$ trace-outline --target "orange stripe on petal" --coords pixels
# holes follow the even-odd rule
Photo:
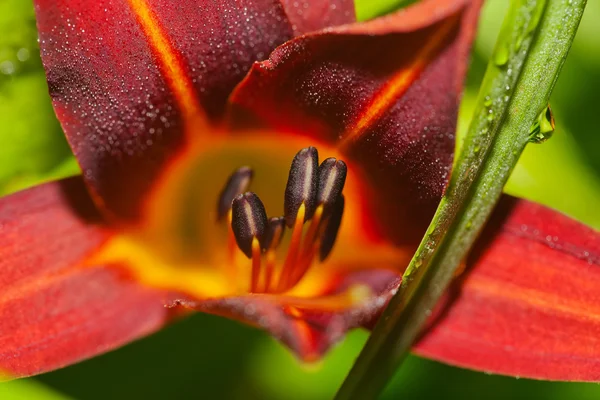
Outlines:
[[[200,105],[194,85],[181,56],[174,48],[161,24],[147,0],[127,0],[138,21],[147,37],[151,47],[154,53],[160,62],[163,75],[175,98],[183,115],[188,130],[197,128],[204,123],[204,114]]]
[[[347,25],[303,36],[289,41],[275,50],[267,61],[256,63],[230,97],[230,125],[238,127],[251,123],[275,128],[279,131],[306,137],[341,149],[341,158],[358,166],[374,190],[364,194],[374,228],[395,243],[418,244],[444,189],[452,163],[457,112],[471,45],[474,36],[481,0],[425,0],[390,15],[367,22]]]
[[[415,60],[406,67],[395,74],[389,80],[377,94],[371,99],[357,119],[355,123],[346,129],[346,133],[342,134],[342,140],[338,143],[338,147],[342,149],[347,146],[350,142],[356,140],[370,128],[388,111],[405,92],[432,60],[437,52],[441,50],[445,44],[452,29],[456,26],[458,19],[452,18],[442,23],[437,33],[431,36],[420,51],[415,56]]]
[[[569,318],[584,320],[595,323],[600,323],[600,304],[592,304],[588,301],[581,301],[577,299],[572,299],[556,294],[518,285],[477,276],[473,276],[469,281],[469,290],[484,298],[504,301],[516,304],[524,308],[536,309],[542,312],[550,314],[560,314]],[[540,276],[544,275],[544,265],[536,265],[532,263],[530,266],[535,267],[540,267]],[[560,281],[555,283],[560,286]]]
[[[176,155],[190,143],[189,138],[211,138],[204,119],[219,124],[227,97],[255,61],[267,55],[279,44],[293,37],[293,31],[282,7],[273,1],[235,0],[201,1],[116,0],[104,1],[35,0],[35,4],[41,53],[55,110],[90,188],[97,196],[97,204],[118,222],[139,222],[142,203],[150,190],[155,179]]]

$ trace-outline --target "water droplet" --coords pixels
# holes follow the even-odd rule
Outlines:
[[[507,64],[509,56],[509,51],[508,47],[504,44],[501,44],[496,50],[493,57],[494,61],[495,64],[499,67],[501,67]]]
[[[538,144],[544,142],[550,138],[553,134],[555,129],[555,123],[552,111],[549,104],[548,104],[546,108],[540,113],[536,121],[530,130],[529,135],[529,142]]]
[[[540,21],[543,14],[545,5],[544,2],[537,2],[535,7],[536,7],[532,14],[532,16],[527,26],[526,33],[528,35],[533,33],[536,29],[539,24]]]
[[[538,25],[544,10],[545,2],[535,2],[535,9],[531,11],[531,16],[524,26],[521,34],[517,39],[515,45],[515,49],[518,51],[521,47],[524,41],[530,36],[534,33]]]

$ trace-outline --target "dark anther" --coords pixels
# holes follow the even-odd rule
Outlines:
[[[318,176],[318,153],[316,148],[312,147],[308,147],[301,150],[296,154],[292,162],[285,192],[284,205],[284,211],[286,223],[288,227],[294,226],[299,208],[303,203],[305,207],[305,214],[304,221],[309,220],[314,213],[316,206],[316,200]]]
[[[262,202],[257,195],[251,192],[247,192],[234,198],[232,205],[232,229],[239,248],[250,258],[252,258],[252,243],[254,238],[258,239],[260,243],[264,236],[267,226],[267,217],[265,208]]]
[[[283,237],[285,230],[285,219],[282,217],[273,217],[269,218],[263,242],[262,241],[263,250],[276,249],[279,245]]]
[[[249,167],[241,167],[234,172],[229,178],[219,195],[217,207],[217,220],[220,221],[227,216],[230,210],[235,197],[247,191],[252,180],[253,176],[253,170]]]
[[[344,210],[345,202],[344,196],[341,195],[333,206],[331,211],[331,215],[327,221],[327,224],[321,237],[321,240],[319,252],[319,258],[322,263],[329,255],[335,243],[341,223]]]
[[[330,211],[332,206],[334,205],[341,194],[345,183],[347,172],[347,167],[344,161],[333,158],[329,158],[324,160],[319,167],[318,176],[317,204],[323,204],[326,214]]]

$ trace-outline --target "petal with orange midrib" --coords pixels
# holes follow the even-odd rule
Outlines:
[[[234,91],[230,100],[230,124],[236,128],[253,124],[266,125],[276,131],[311,135],[336,145],[346,157],[362,167],[367,177],[380,191],[377,196],[380,223],[390,238],[400,243],[418,243],[443,191],[452,163],[458,106],[481,1],[425,0],[415,5],[373,21],[343,26],[293,39],[275,50],[269,60],[255,64],[244,81]]]
[[[74,1],[35,0],[42,57],[55,110],[80,165],[97,204],[114,218],[135,221],[140,215],[140,205],[155,176],[188,141],[201,136],[208,141],[215,132],[206,125],[219,121],[229,93],[244,76],[254,61],[266,58],[275,47],[294,37],[294,30],[352,21],[355,15],[349,12],[349,0],[337,0],[338,8],[323,8],[315,1],[303,1],[302,13],[297,12],[295,3],[283,4],[279,0],[208,1],[126,0]]]

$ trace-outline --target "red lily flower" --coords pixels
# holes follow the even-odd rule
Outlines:
[[[0,200],[0,370],[13,378],[40,373],[104,352],[162,327],[181,307],[231,317],[266,329],[306,361],[320,356],[350,328],[370,326],[395,289],[442,193],[451,166],[457,108],[480,0],[427,0],[399,12],[365,23],[355,23],[352,1],[227,0],[223,2],[142,0],[65,1],[36,0],[42,54],[55,109],[83,171],[83,176],[43,185]],[[508,374],[544,378],[598,380],[600,363],[594,352],[595,337],[600,330],[594,298],[600,283],[600,238],[597,233],[539,205],[507,198],[503,201],[445,306],[439,310],[416,348],[417,353],[454,364]]]

